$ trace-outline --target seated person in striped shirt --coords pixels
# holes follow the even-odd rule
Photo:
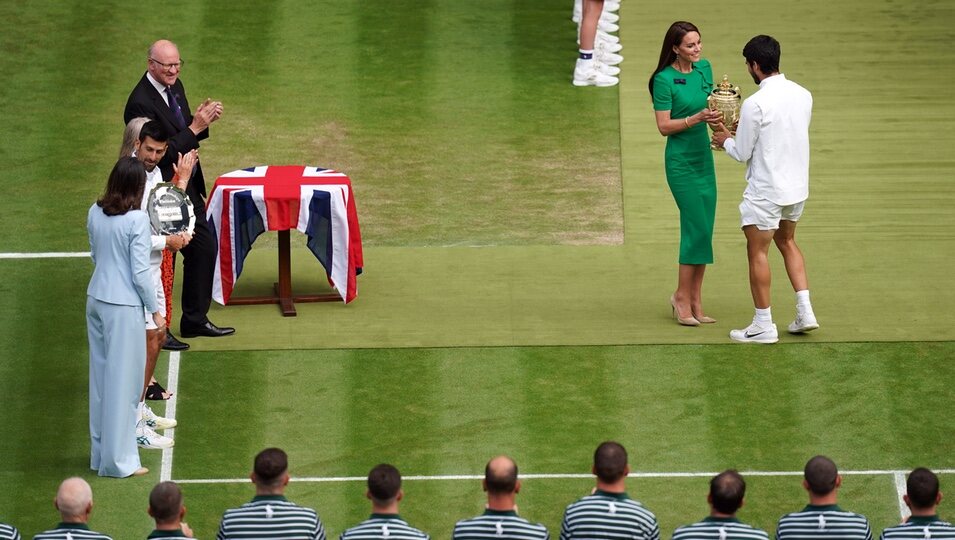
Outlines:
[[[237,508],[227,510],[223,516],[217,535],[217,540],[240,538],[303,540],[325,540],[326,536],[324,526],[315,510],[297,505],[287,500],[284,493],[290,480],[287,454],[279,448],[267,448],[259,453],[255,458],[253,471],[250,477],[256,488],[256,494],[252,501]]]
[[[745,491],[745,482],[743,478],[737,471],[730,469],[715,476],[710,482],[709,494],[707,499],[711,509],[709,516],[696,523],[677,528],[673,535],[672,540],[769,540],[769,535],[764,531],[741,522],[736,516],[736,512],[743,506]]]
[[[925,468],[917,468],[909,474],[906,485],[907,493],[902,497],[911,512],[911,516],[899,525],[887,528],[882,532],[881,540],[948,540],[955,539],[955,526],[938,518],[937,507],[943,498],[939,486],[939,479],[933,472]]]
[[[56,528],[42,532],[34,536],[34,540],[112,540],[109,536],[90,530],[87,524],[93,507],[92,492],[90,485],[80,477],[71,477],[63,481],[59,486],[54,503],[61,516],[61,521]]]
[[[486,464],[483,488],[487,495],[487,503],[485,512],[479,516],[457,522],[453,531],[452,540],[499,540],[503,539],[526,540],[549,540],[549,534],[545,527],[538,523],[532,523],[517,515],[516,496],[521,489],[516,462],[506,456],[497,456]]]
[[[11,525],[0,522],[0,540],[21,540],[21,536],[17,528]]]
[[[403,498],[404,494],[401,488],[401,475],[397,468],[389,464],[378,464],[368,474],[366,496],[372,503],[372,514],[368,519],[355,526],[344,531],[340,536],[340,540],[429,540],[429,535],[412,527],[399,516],[399,503]]]
[[[182,492],[176,483],[169,481],[165,481],[157,484],[150,493],[148,513],[155,520],[155,530],[147,536],[148,540],[177,540],[192,539],[194,535],[190,527],[182,520],[187,510],[182,503]]]
[[[805,466],[803,485],[809,496],[809,505],[800,511],[784,515],[778,522],[776,533],[776,540],[815,540],[819,539],[872,540],[870,525],[866,517],[862,515],[842,510],[837,504],[837,492],[842,482],[842,477],[838,473],[835,463],[827,457],[819,455],[810,459]]]
[[[600,444],[595,451],[592,472],[597,477],[595,490],[590,494],[569,505],[565,511],[560,534],[560,540],[570,540],[600,538],[608,540],[660,540],[659,526],[655,515],[638,502],[630,498],[626,492],[625,482],[630,471],[626,449],[619,443],[608,441]]]

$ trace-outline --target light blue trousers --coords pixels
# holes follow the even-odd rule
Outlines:
[[[90,358],[89,399],[91,448],[91,469],[96,470],[100,476],[123,477],[129,476],[141,466],[135,434],[138,405],[144,379],[146,347],[145,340],[143,307],[111,304],[87,296],[86,312]]]

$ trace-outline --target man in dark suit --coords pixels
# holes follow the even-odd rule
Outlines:
[[[184,88],[179,78],[182,63],[177,46],[168,40],[159,40],[150,47],[147,59],[147,70],[129,96],[124,113],[124,123],[136,117],[147,117],[160,122],[168,134],[168,152],[158,164],[167,182],[173,175],[172,165],[179,155],[199,148],[199,141],[207,138],[209,125],[222,115],[222,104],[208,99],[197,107],[194,115],[190,111]],[[184,258],[183,288],[181,294],[182,316],[180,322],[180,334],[184,337],[210,336],[217,337],[234,333],[234,328],[218,327],[208,320],[207,313],[210,306],[216,254],[216,243],[205,217],[205,203],[206,189],[201,164],[197,162],[186,190],[195,207],[196,225],[191,243],[180,251]]]

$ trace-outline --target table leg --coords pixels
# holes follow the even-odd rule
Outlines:
[[[290,230],[279,230],[278,235],[278,282],[274,283],[274,296],[256,297],[234,297],[229,300],[228,305],[248,305],[274,303],[278,303],[283,316],[298,316],[293,302],[332,302],[342,300],[337,293],[329,293],[314,295],[300,295],[296,296],[292,294],[290,252]]]
[[[292,296],[291,279],[290,244],[290,234],[289,230],[280,230],[278,234],[279,245],[278,246],[278,282],[274,284],[276,294],[283,316],[297,316]]]

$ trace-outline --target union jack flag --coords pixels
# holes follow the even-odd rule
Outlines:
[[[213,286],[213,298],[222,305],[228,302],[235,284],[242,271],[244,261],[257,237],[267,230],[288,230],[294,228],[307,235],[307,246],[324,267],[328,280],[346,304],[356,297],[356,276],[360,274],[363,262],[357,213],[349,179],[345,174],[333,170],[306,166],[259,166],[230,172],[219,177],[207,202],[206,215],[217,244],[217,261]]]

